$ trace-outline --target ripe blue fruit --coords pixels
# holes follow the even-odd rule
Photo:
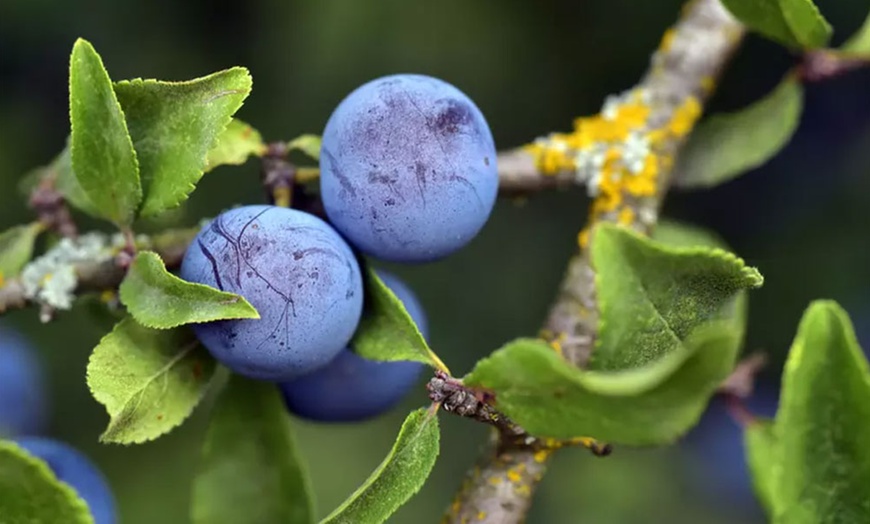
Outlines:
[[[58,479],[72,487],[85,502],[94,518],[95,524],[114,524],[117,520],[115,500],[107,481],[101,472],[85,455],[67,444],[52,439],[40,437],[26,437],[16,440],[16,444],[38,459],[45,461]]]
[[[34,350],[24,337],[7,327],[2,327],[0,331],[0,436],[12,436],[38,433],[44,426],[46,421],[47,403],[44,379],[40,363]]]
[[[237,373],[259,380],[287,380],[307,373],[330,362],[348,343],[356,329],[362,311],[363,291],[360,269],[352,250],[333,228],[317,217],[300,211],[272,206],[257,205],[237,208],[222,213],[201,230],[186,252],[180,271],[181,278],[242,295],[259,311],[260,319],[225,320],[193,325],[196,335],[215,358]]]
[[[495,146],[488,124],[478,107],[459,89],[441,80],[423,75],[402,74],[379,78],[357,88],[338,105],[327,122],[323,135],[320,162],[320,182],[323,204],[330,221],[354,245],[367,254],[384,260],[409,263],[431,261],[449,255],[467,244],[481,229],[491,213],[497,195],[498,181]]]
[[[289,411],[305,418],[325,422],[353,422],[372,418],[388,410],[400,401],[417,382],[423,365],[417,362],[379,362],[361,358],[349,348],[340,353],[338,357],[325,367],[292,381],[279,384]],[[427,336],[428,329],[426,316],[416,296],[400,279],[386,272],[377,271],[378,275],[403,303],[423,335]]]

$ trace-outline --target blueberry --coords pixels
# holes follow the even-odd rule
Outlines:
[[[384,77],[369,82],[356,89],[339,104],[330,117],[324,130],[320,159],[322,200],[330,221],[354,245],[367,254],[388,261],[411,263],[431,261],[451,254],[469,243],[485,224],[493,208],[498,188],[495,145],[487,122],[478,107],[459,89],[441,80],[421,75],[404,74]]]
[[[37,433],[44,428],[47,416],[47,403],[44,379],[40,363],[34,350],[25,338],[7,327],[1,327],[0,332],[0,435],[12,436]]]
[[[83,454],[69,445],[52,439],[40,437],[26,437],[15,440],[17,444],[33,456],[46,462],[59,480],[69,485],[87,504],[96,524],[114,524],[117,519],[115,500],[107,481],[98,468]]]
[[[290,382],[282,383],[280,387],[289,410],[302,417],[316,421],[331,422],[353,422],[372,418],[387,411],[399,402],[416,383],[424,366],[417,362],[377,362],[362,358],[348,348],[327,366]],[[382,271],[377,271],[378,275],[403,303],[425,337],[428,331],[426,318],[422,307],[413,292],[397,277]]]
[[[335,230],[319,218],[300,211],[271,206],[243,206],[222,213],[202,229],[188,249],[182,263],[180,274],[183,279],[208,285],[242,295],[258,310],[261,319],[225,320],[193,325],[196,335],[214,357],[235,372],[255,379],[275,381],[292,379],[327,364],[346,346],[356,329],[362,311],[363,291],[359,265],[351,249]]]

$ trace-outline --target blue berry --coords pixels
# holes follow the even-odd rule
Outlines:
[[[83,454],[69,445],[52,439],[39,437],[26,437],[16,440],[16,444],[38,459],[44,460],[59,480],[69,485],[84,500],[94,518],[95,524],[112,524],[117,521],[116,504],[111,490],[106,479],[97,467]]]
[[[387,411],[399,402],[416,383],[424,366],[417,362],[377,362],[360,357],[350,348],[345,350],[327,366],[295,380],[280,384],[288,409],[299,416],[316,421],[331,422],[353,422],[372,418]],[[397,277],[382,271],[377,271],[378,275],[403,303],[423,335],[427,336],[427,321],[422,307],[413,292]]]
[[[196,335],[215,358],[237,373],[254,379],[275,381],[292,379],[327,364],[346,346],[356,329],[362,311],[363,291],[359,265],[350,247],[329,225],[315,216],[295,210],[271,206],[260,205],[241,207],[224,212],[203,228],[186,252],[180,271],[181,278],[242,295],[258,310],[261,319],[225,320],[193,325]]]
[[[34,350],[23,336],[3,326],[0,330],[0,436],[13,436],[37,433],[44,428],[47,417],[47,403],[44,379],[40,363]]]
[[[421,75],[404,74],[384,77],[368,82],[352,92],[334,110],[324,129],[320,160],[322,201],[330,221],[354,245],[367,254],[388,261],[412,263],[436,260],[457,251],[473,239],[485,224],[493,208],[498,188],[495,145],[487,122],[478,107],[461,90],[441,80]]]

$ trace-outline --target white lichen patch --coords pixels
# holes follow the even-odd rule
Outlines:
[[[74,292],[78,284],[76,265],[84,263],[98,264],[113,258],[116,252],[111,238],[107,234],[93,232],[83,235],[75,240],[65,238],[45,253],[28,264],[21,273],[20,279],[26,298],[40,303],[53,309],[66,310],[72,307]]]

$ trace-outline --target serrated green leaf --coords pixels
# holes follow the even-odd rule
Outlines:
[[[809,307],[802,320],[785,365],[780,403],[775,422],[779,451],[774,471],[772,497],[775,522],[785,524],[870,522],[870,499],[867,495],[870,488],[870,413],[870,367],[858,344],[849,316],[835,302],[818,300]]]
[[[864,22],[857,32],[848,39],[839,49],[840,51],[851,54],[864,55],[870,54],[870,15],[869,13]]]
[[[653,241],[625,228],[603,223],[595,231],[592,246],[592,264],[596,271],[596,289],[600,314],[598,339],[588,368],[599,370],[621,370],[643,366],[681,348],[686,337],[700,326],[710,321],[728,317],[740,291],[760,286],[763,280],[758,271],[745,265],[741,259],[722,250],[700,247],[685,248],[669,246]]]
[[[762,165],[772,158],[789,143],[799,124],[803,106],[803,87],[793,75],[788,75],[771,93],[742,110],[731,113],[714,115],[700,124],[678,156],[674,179],[676,186],[685,188],[712,187],[729,181],[744,173]]]
[[[124,110],[139,160],[145,195],[141,211],[142,216],[152,216],[178,205],[187,199],[204,172],[208,155],[231,120],[232,115],[239,109],[250,92],[252,81],[247,69],[236,67],[200,78],[183,82],[169,82],[137,79],[115,83],[114,89]]]
[[[758,499],[770,515],[772,511],[773,479],[775,475],[775,469],[778,465],[775,459],[778,450],[774,424],[767,420],[760,420],[752,423],[744,431],[744,445],[746,456],[746,460],[752,479],[753,488]]]
[[[711,395],[733,367],[739,340],[732,327],[725,322],[704,325],[685,340],[685,347],[643,367],[622,371],[591,371],[579,369],[567,362],[542,341],[535,339],[520,339],[510,343],[479,362],[463,382],[472,387],[480,387],[495,393],[496,407],[534,435],[566,439],[581,436],[587,436],[616,444],[631,445],[657,445],[673,442],[696,424]]]
[[[34,244],[37,237],[42,230],[41,223],[35,222],[31,224],[15,226],[0,233],[0,283],[4,279],[16,276],[32,257]]]
[[[319,160],[321,145],[322,141],[320,136],[311,134],[305,134],[297,137],[289,142],[288,142],[287,147],[289,151],[298,150],[300,151],[314,160]]]
[[[266,147],[259,132],[248,124],[237,119],[232,119],[223,132],[219,136],[216,144],[208,153],[206,161],[205,171],[207,172],[221,165],[240,165],[245,163],[250,156],[261,156],[265,153]]]
[[[171,330],[155,330],[137,324],[130,316],[121,321],[100,342],[91,356],[87,368],[87,383],[95,399],[105,406],[110,417],[109,425],[99,439],[104,442],[125,444],[140,443],[154,439],[172,430],[186,419],[200,401],[215,371],[215,360],[194,340],[191,331],[182,328]]]
[[[304,462],[298,452],[286,408],[274,384],[250,380],[234,374],[218,399],[207,430],[200,467],[194,483],[191,516],[193,524],[306,524],[314,522],[312,494]]]
[[[678,247],[707,247],[730,251],[729,246],[715,233],[700,227],[665,219],[660,221],[651,236],[653,240],[668,245]],[[736,296],[725,304],[720,312],[720,318],[731,321],[734,331],[742,345],[748,319],[748,293],[745,289],[738,292]]]
[[[373,269],[366,268],[365,301],[363,315],[351,344],[357,354],[367,359],[385,361],[417,361],[448,372],[447,368],[430,348],[403,304],[381,280]]]
[[[86,504],[68,484],[59,481],[45,462],[31,455],[10,441],[0,441],[0,520],[5,524],[56,523],[73,524],[95,524]]]
[[[722,0],[725,7],[737,18],[749,28],[769,38],[789,47],[806,48],[823,48],[829,41],[832,31],[830,24],[825,20],[812,0]]]
[[[259,315],[256,309],[242,296],[222,291],[203,284],[188,282],[168,272],[158,254],[150,251],[138,252],[119,289],[121,301],[138,323],[149,328],[164,329],[173,328],[181,325],[231,319],[258,319]]]
[[[376,524],[384,522],[422,487],[431,472],[439,452],[440,431],[437,416],[424,407],[409,414],[402,427],[390,453],[360,488],[355,491],[344,503],[323,520],[320,524]]]
[[[89,42],[79,39],[74,46],[70,63],[70,75],[71,163],[78,185],[99,215],[123,227],[132,223],[142,196],[137,158],[123,112],[114,92],[111,81],[100,57]]]

